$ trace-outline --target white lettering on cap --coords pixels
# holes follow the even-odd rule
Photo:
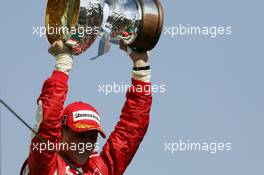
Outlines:
[[[86,110],[81,110],[73,112],[73,121],[76,122],[74,121],[85,120],[92,120],[96,122],[100,125],[100,118],[98,114],[92,111]]]

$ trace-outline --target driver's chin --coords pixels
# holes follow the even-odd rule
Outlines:
[[[74,152],[73,153],[73,159],[74,163],[78,165],[82,165],[86,164],[90,154],[90,152],[85,152],[83,153],[76,151]]]

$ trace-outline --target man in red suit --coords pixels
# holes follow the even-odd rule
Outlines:
[[[129,54],[134,65],[132,72],[132,84],[128,90],[126,96],[126,101],[122,110],[119,122],[116,125],[114,130],[110,135],[106,143],[103,147],[100,153],[96,153],[98,149],[97,140],[98,133],[105,139],[105,134],[101,126],[99,114],[93,106],[83,102],[75,102],[70,104],[64,109],[64,103],[67,95],[68,87],[67,82],[73,63],[73,58],[70,50],[66,47],[62,41],[55,41],[48,50],[56,59],[55,69],[50,77],[44,83],[40,96],[37,100],[38,107],[36,116],[38,123],[34,126],[39,136],[34,136],[31,143],[29,155],[21,170],[21,175],[73,175],[77,174],[90,175],[122,175],[131,161],[146,133],[149,124],[150,110],[152,101],[150,80],[151,76],[151,72],[149,64],[149,56],[147,52],[138,52],[121,45],[121,49],[125,50],[129,49],[131,51]],[[79,145],[85,146],[85,149],[80,149]]]

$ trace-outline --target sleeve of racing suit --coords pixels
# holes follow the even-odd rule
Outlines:
[[[146,133],[149,124],[151,103],[152,103],[151,88],[151,82],[144,82],[138,79],[133,75],[132,81],[132,85],[129,89],[126,95],[126,101],[122,110],[121,113],[120,119],[103,148],[101,155],[105,162],[108,168],[109,175],[122,175],[134,156],[136,152]]]
[[[59,142],[61,137],[61,123],[63,112],[63,108],[65,99],[66,99],[68,88],[67,84],[68,76],[65,72],[55,70],[50,78],[47,79],[44,83],[41,94],[37,101],[39,105],[42,104],[43,116],[37,133],[49,143],[53,144]],[[54,152],[48,149],[48,144],[42,143],[38,137],[34,137],[31,143],[29,156],[27,161],[30,175],[53,175],[56,169],[56,157]]]

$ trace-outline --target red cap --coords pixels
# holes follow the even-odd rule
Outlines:
[[[76,132],[82,132],[92,130],[97,130],[101,135],[104,139],[106,137],[105,133],[101,127],[100,118],[99,114],[98,113],[95,108],[90,105],[86,103],[80,102],[76,102],[69,104],[64,110],[63,117],[64,115],[63,124],[64,125],[66,125],[71,129]]]

